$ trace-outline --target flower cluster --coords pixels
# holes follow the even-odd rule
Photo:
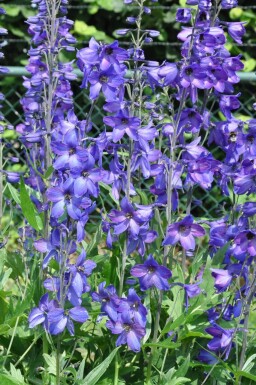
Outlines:
[[[256,121],[252,119],[245,123],[235,117],[235,112],[240,106],[239,93],[235,94],[235,85],[240,81],[236,73],[244,67],[240,55],[234,58],[226,48],[227,34],[239,45],[245,32],[243,23],[222,21],[219,17],[220,9],[232,9],[238,2],[221,0],[216,8],[210,0],[186,0],[189,7],[177,9],[176,21],[186,25],[177,36],[182,43],[181,58],[177,63],[165,62],[161,64],[145,59],[143,45],[159,35],[157,31],[141,29],[142,16],[151,13],[144,0],[136,0],[138,14],[127,19],[131,27],[117,32],[120,36],[130,35],[133,43],[129,49],[120,48],[118,40],[108,44],[99,43],[92,37],[88,46],[77,52],[77,64],[83,75],[81,88],[88,90],[91,105],[84,120],[79,120],[74,111],[70,80],[75,79],[72,63],[61,63],[58,56],[61,50],[72,51],[75,40],[70,33],[73,23],[66,16],[67,0],[51,3],[44,0],[31,0],[39,9],[38,15],[28,18],[29,30],[33,43],[27,68],[32,76],[23,80],[27,91],[22,101],[26,121],[17,128],[24,147],[30,175],[24,180],[33,192],[31,199],[44,216],[45,224],[44,234],[34,242],[35,249],[44,255],[41,266],[48,274],[43,284],[47,292],[29,315],[30,328],[42,323],[45,330],[54,335],[67,330],[74,336],[74,321],[85,322],[89,315],[82,302],[84,294],[90,292],[89,276],[96,267],[95,261],[86,258],[85,241],[87,224],[93,211],[97,209],[101,216],[102,227],[110,255],[117,248],[119,261],[115,285],[103,283],[91,295],[93,301],[101,303],[102,316],[108,316],[106,327],[114,334],[119,334],[115,345],[127,344],[132,351],[138,352],[146,332],[147,310],[134,288],[128,288],[129,283],[136,284],[134,279],[126,280],[128,263],[133,263],[129,273],[137,279],[144,297],[150,288],[159,299],[157,314],[153,314],[154,324],[153,343],[156,343],[162,300],[171,293],[175,284],[183,289],[187,311],[190,299],[200,295],[201,273],[191,280],[187,274],[187,256],[192,257],[203,243],[207,226],[210,227],[210,245],[212,256],[221,248],[226,246],[223,268],[212,268],[211,272],[218,294],[232,288],[232,296],[208,310],[207,315],[211,325],[205,331],[213,337],[207,346],[210,351],[224,359],[228,359],[236,329],[219,326],[222,320],[228,321],[241,318],[243,308],[251,296],[252,274],[256,252],[256,230],[251,218],[256,212],[256,204],[251,201],[241,205],[230,205],[230,213],[215,221],[200,221],[192,210],[194,189],[209,190],[215,186],[227,197],[255,193]],[[92,117],[98,102],[104,112],[99,135],[94,134],[95,124]],[[182,264],[186,281],[171,282],[173,262]],[[102,185],[110,191],[115,207],[102,204],[100,198]],[[214,357],[208,352],[201,351],[198,358],[203,362],[214,363]],[[213,121],[211,114],[212,102],[222,115],[221,121]],[[215,159],[209,148],[213,145],[219,148],[224,155]],[[242,283],[237,287],[238,277]],[[124,4],[136,3],[128,0]]]

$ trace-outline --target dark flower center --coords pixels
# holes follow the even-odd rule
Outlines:
[[[246,238],[249,240],[255,239],[253,238],[256,236],[252,233],[250,232],[246,234]]]
[[[127,213],[125,216],[126,218],[131,219],[133,217],[131,213]]]
[[[65,200],[69,202],[70,202],[71,198],[71,196],[68,192],[66,195],[65,193]]]
[[[187,230],[191,228],[189,226],[181,225],[179,227],[179,232],[181,233],[183,233]]]
[[[106,303],[109,302],[109,298],[103,298],[102,301],[102,303]]]
[[[199,16],[199,21],[206,21],[207,20],[207,16],[205,12],[202,12]]]
[[[83,171],[81,175],[86,178],[87,176],[88,178],[89,174],[87,171]]]
[[[108,81],[108,77],[104,75],[103,74],[100,78],[100,82],[105,83],[109,82]]]
[[[122,118],[121,121],[122,124],[127,124],[128,123],[128,119],[126,118]]]
[[[131,326],[128,324],[123,324],[124,328],[125,331],[128,332],[131,330]]]
[[[247,136],[247,141],[252,144],[254,141],[254,137],[252,135],[248,135],[250,136]]]
[[[232,142],[236,142],[237,138],[237,134],[235,132],[231,132],[229,136],[229,140]]]
[[[113,48],[109,47],[105,50],[105,51],[107,55],[111,55],[113,52]]]
[[[149,266],[147,272],[150,273],[150,274],[155,272],[156,268],[153,266]]]
[[[189,76],[193,73],[193,69],[191,68],[187,68],[186,67],[185,74]]]
[[[138,305],[139,305],[138,301],[136,301],[132,304],[131,308],[137,310],[138,309]]]
[[[76,151],[75,148],[71,148],[69,151],[69,155],[71,155],[75,154]]]

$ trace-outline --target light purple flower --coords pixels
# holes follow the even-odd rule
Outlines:
[[[193,223],[193,217],[190,215],[180,221],[170,225],[167,230],[167,235],[163,242],[163,245],[174,245],[180,241],[181,246],[186,250],[195,250],[195,241],[194,237],[201,237],[205,235],[205,231],[202,226]]]

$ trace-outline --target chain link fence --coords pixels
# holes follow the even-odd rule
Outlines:
[[[8,123],[15,127],[23,121],[23,115],[20,100],[26,91],[22,85],[22,75],[26,75],[25,71],[21,69],[14,69],[5,77],[4,82],[5,99],[3,102],[3,113]],[[194,200],[192,203],[192,211],[195,216],[200,217],[215,218],[220,217],[224,210],[228,208],[229,204],[228,200],[221,192],[219,188],[216,186],[209,191],[203,189],[198,186],[194,191]],[[241,81],[237,87],[241,95],[241,105],[234,115],[243,120],[253,118],[255,113],[252,106],[256,99],[256,76],[253,74],[241,74]],[[86,115],[90,108],[91,101],[86,91],[80,88],[80,81],[73,83],[75,111],[79,119],[85,119]],[[6,145],[4,155],[6,159],[10,158],[14,156],[19,157],[21,164],[25,162],[20,155],[22,151],[15,132],[7,131],[4,135],[4,141]],[[94,135],[97,136],[103,129],[103,117],[106,115],[100,105],[95,107],[92,118]],[[220,120],[221,117],[216,102],[212,114],[214,120]],[[214,155],[218,158],[218,149],[210,148]],[[111,201],[106,195],[105,200],[111,207]],[[184,191],[183,199],[184,203],[186,199],[186,194]],[[146,181],[142,181],[142,187],[145,183]],[[148,190],[145,187],[145,192]]]

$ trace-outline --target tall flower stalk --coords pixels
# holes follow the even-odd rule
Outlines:
[[[230,289],[230,297],[219,302],[213,302],[207,313],[208,326],[205,330],[212,338],[207,345],[208,350],[199,351],[198,360],[207,363],[215,363],[216,356],[227,361],[232,350],[234,338],[240,327],[223,328],[222,320],[241,322],[243,308],[248,312],[255,290],[254,270],[255,244],[255,225],[252,218],[256,211],[254,202],[238,205],[239,195],[255,193],[254,141],[255,137],[255,121],[251,120],[245,125],[233,115],[239,106],[239,94],[235,94],[235,85],[240,81],[236,73],[243,68],[240,56],[232,57],[225,47],[227,33],[239,44],[244,33],[243,24],[222,22],[220,17],[222,9],[230,9],[236,5],[235,1],[186,0],[189,7],[177,9],[176,21],[187,25],[177,36],[182,42],[180,61],[176,63],[165,62],[161,64],[146,59],[143,47],[160,33],[154,30],[143,29],[143,17],[151,13],[146,0],[125,0],[124,4],[133,4],[136,14],[128,18],[131,28],[119,30],[117,34],[131,37],[131,47],[127,50],[120,47],[118,41],[107,44],[98,43],[93,37],[88,46],[77,52],[77,65],[83,73],[82,88],[87,89],[92,102],[82,121],[75,115],[70,81],[74,79],[73,63],[60,62],[60,51],[73,49],[74,39],[69,32],[73,24],[66,16],[67,1],[32,0],[32,4],[38,7],[38,15],[27,20],[33,44],[27,68],[32,75],[23,82],[28,91],[22,101],[26,122],[18,127],[29,167],[29,176],[24,180],[38,213],[44,214],[44,226],[34,225],[35,249],[43,255],[41,265],[43,286],[46,291],[29,315],[29,328],[42,324],[46,334],[57,335],[56,370],[56,385],[61,383],[61,367],[60,363],[61,335],[67,329],[71,336],[75,335],[75,322],[84,323],[90,316],[83,304],[85,299],[100,303],[101,312],[95,324],[106,316],[105,327],[118,336],[115,342],[116,346],[124,345],[135,354],[142,350],[148,364],[145,376],[147,385],[155,381],[162,382],[168,356],[166,352],[160,368],[160,375],[152,374],[157,350],[165,346],[162,339],[175,343],[180,337],[178,331],[171,330],[173,318],[179,319],[175,312],[178,299],[186,315],[197,297],[202,298],[201,284],[205,286],[206,260],[200,271],[190,272],[191,257],[197,257],[204,247],[206,230],[210,229],[210,250],[212,258],[227,243],[222,268],[212,268],[211,273],[217,294]],[[114,269],[113,282],[102,281],[91,290],[88,279],[97,264],[85,256],[91,250],[86,233],[91,214],[96,208],[99,215],[106,247],[101,243],[98,249],[99,254],[106,248],[110,269]],[[209,190],[213,187],[218,188],[226,197],[232,214],[218,220],[199,220],[193,206],[194,194],[197,189]],[[98,102],[104,112],[100,133],[96,136],[93,113]],[[118,384],[120,372],[119,358],[123,356],[121,348],[115,360],[114,385]],[[211,110],[213,102],[217,104],[223,120],[212,121]],[[103,190],[110,190],[114,208],[101,200]],[[247,339],[244,329],[240,361],[245,362]],[[212,144],[220,149],[217,160],[209,149]],[[149,323],[151,314],[153,321],[153,329]],[[241,277],[245,284],[237,283]]]

